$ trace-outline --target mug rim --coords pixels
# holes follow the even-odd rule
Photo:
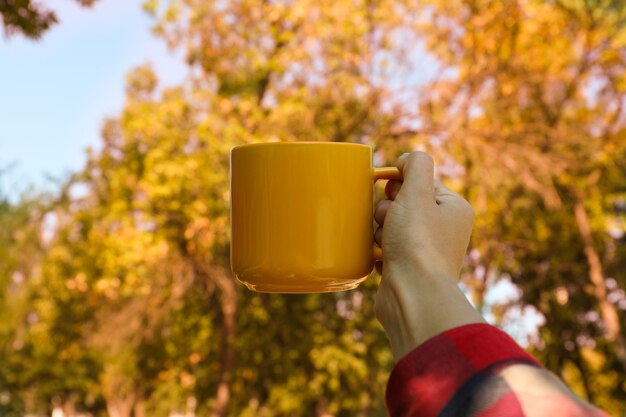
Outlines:
[[[313,145],[316,146],[348,146],[372,149],[369,145],[359,143],[347,142],[319,141],[305,141],[283,142],[263,142],[240,145],[236,146],[231,149],[231,152],[240,149],[263,147],[286,146],[300,146],[304,145],[309,146]]]

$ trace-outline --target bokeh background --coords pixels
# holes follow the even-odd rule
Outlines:
[[[626,4],[619,0],[185,0],[37,2],[28,0],[0,0],[3,36],[0,49],[0,416],[221,417],[384,417],[384,386],[394,362],[372,308],[379,277],[374,275],[356,290],[322,295],[274,295],[251,293],[233,280],[228,267],[229,151],[235,145],[273,141],[348,141],[372,145],[378,165],[392,164],[400,153],[420,149],[434,155],[439,176],[473,204],[478,218],[459,285],[488,320],[506,330],[581,396],[619,417],[626,415]]]

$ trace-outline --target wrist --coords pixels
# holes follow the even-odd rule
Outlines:
[[[388,269],[386,264],[384,274],[376,299],[378,318],[386,332],[396,361],[430,338],[447,330],[467,324],[484,322],[483,318],[473,307],[458,287],[454,278],[448,275],[417,275],[415,271],[408,272],[392,266]]]
[[[448,259],[436,252],[423,250],[418,253],[409,253],[389,259],[384,259],[384,276],[391,278],[396,278],[406,282],[411,282],[421,285],[426,285],[430,282],[437,283],[452,283],[456,285],[460,270],[460,266],[451,265]]]

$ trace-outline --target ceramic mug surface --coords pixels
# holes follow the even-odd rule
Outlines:
[[[339,291],[356,287],[371,273],[378,250],[373,244],[373,184],[376,179],[402,179],[396,168],[372,168],[372,149],[366,145],[331,142],[279,142],[238,146],[231,151],[231,268],[237,279],[252,290],[262,292],[299,293]]]

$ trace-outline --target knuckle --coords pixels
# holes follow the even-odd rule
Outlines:
[[[381,226],[377,228],[374,234],[374,239],[376,243],[380,245],[382,244],[382,240],[383,232],[382,226]]]
[[[466,199],[462,198],[461,197],[463,211],[467,218],[473,222],[475,218],[475,211],[472,205]]]
[[[415,151],[417,152],[412,152],[408,157],[408,162],[411,164],[423,164],[429,166],[434,166],[434,161],[430,155],[425,152],[421,151]]]
[[[387,208],[391,201],[387,199],[382,199],[384,200],[380,200],[376,205],[376,208],[381,210]]]

